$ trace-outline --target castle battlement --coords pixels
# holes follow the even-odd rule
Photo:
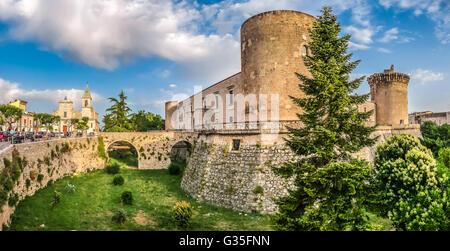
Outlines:
[[[369,84],[369,85],[388,84],[394,82],[399,82],[403,83],[408,84],[410,80],[410,76],[406,74],[402,73],[394,72],[390,72],[386,73],[377,73],[370,76],[367,80]]]

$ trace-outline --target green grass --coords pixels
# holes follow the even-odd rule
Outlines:
[[[108,175],[102,170],[92,172],[64,178],[45,188],[37,191],[35,195],[27,198],[19,204],[12,218],[11,225],[8,230],[178,230],[171,218],[172,207],[177,201],[186,200],[193,206],[194,212],[191,226],[186,230],[272,230],[269,216],[242,213],[197,202],[182,191],[180,187],[181,176],[169,175],[168,170],[139,170],[128,168],[121,168],[120,174],[125,178],[125,184],[121,186],[113,186],[113,175]],[[120,194],[126,190],[132,191],[135,200],[134,205],[128,206],[122,205],[120,201]],[[127,222],[121,225],[112,222],[111,217],[120,209],[125,210],[128,215]],[[53,211],[50,205],[55,190],[62,193],[60,202]],[[72,194],[66,193],[65,186],[69,183],[76,186],[76,191]],[[42,223],[46,227],[41,227]],[[253,221],[250,217],[254,217]]]

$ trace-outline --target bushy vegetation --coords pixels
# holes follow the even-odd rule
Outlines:
[[[436,158],[440,149],[446,147],[450,147],[450,124],[445,124],[441,126],[438,125],[434,122],[430,121],[426,121],[422,123],[420,128],[423,139],[421,143],[432,151]]]
[[[99,136],[98,139],[98,144],[97,148],[98,156],[103,159],[106,159],[106,153],[103,137]]]
[[[121,202],[125,205],[132,205],[134,200],[133,195],[131,191],[124,191],[121,195]]]
[[[408,134],[401,134],[389,138],[385,143],[378,146],[374,162],[377,175],[376,177],[379,194],[378,195],[378,201],[380,210],[383,216],[389,217],[397,229],[406,230],[442,230],[448,228],[449,220],[446,215],[446,210],[448,210],[448,196],[446,186],[449,184],[446,175],[440,176],[438,174],[436,164],[431,151],[422,145],[419,140],[412,135]]]
[[[25,165],[27,161],[20,158],[18,150],[15,148],[13,148],[12,155],[12,161],[6,158],[3,159],[4,164],[4,168],[0,172],[0,208],[7,203],[10,204],[16,199],[11,197],[16,196],[14,195],[9,196],[14,187],[14,185],[19,179],[22,173],[23,165],[25,161]]]
[[[173,208],[173,218],[174,222],[178,227],[185,228],[189,226],[193,214],[193,210],[191,206],[188,202],[184,201],[178,201]]]
[[[105,172],[109,174],[116,174],[120,172],[120,163],[118,163],[118,162],[114,160],[110,160],[107,164],[105,168]]]
[[[441,162],[448,168],[450,168],[450,147],[444,147],[446,148],[441,148],[438,153],[438,157]]]
[[[127,166],[133,167],[137,167],[138,165],[138,154],[135,148],[131,143],[125,141],[121,141],[116,143],[114,145],[127,146],[129,147],[129,149],[117,149],[110,151],[109,152],[109,157],[116,160],[119,160]]]
[[[50,203],[52,210],[60,203],[61,199],[61,193],[55,190],[53,195],[51,203]]]
[[[123,176],[119,175],[115,175],[113,179],[113,184],[117,186],[120,186],[124,184],[124,180]]]
[[[181,174],[184,170],[186,164],[184,163],[173,161],[172,160],[168,168],[169,174],[173,175],[177,175]]]

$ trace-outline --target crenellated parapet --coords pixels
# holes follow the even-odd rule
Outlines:
[[[390,72],[386,73],[377,73],[370,76],[367,80],[369,83],[369,85],[388,84],[392,83],[393,82],[398,82],[403,83],[407,85],[408,84],[410,80],[410,76],[406,74],[402,73],[394,72]]]

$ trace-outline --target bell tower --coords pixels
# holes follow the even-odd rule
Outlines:
[[[88,108],[92,107],[92,99],[88,86],[88,84],[86,84],[85,92],[84,93],[82,97],[82,108]]]

